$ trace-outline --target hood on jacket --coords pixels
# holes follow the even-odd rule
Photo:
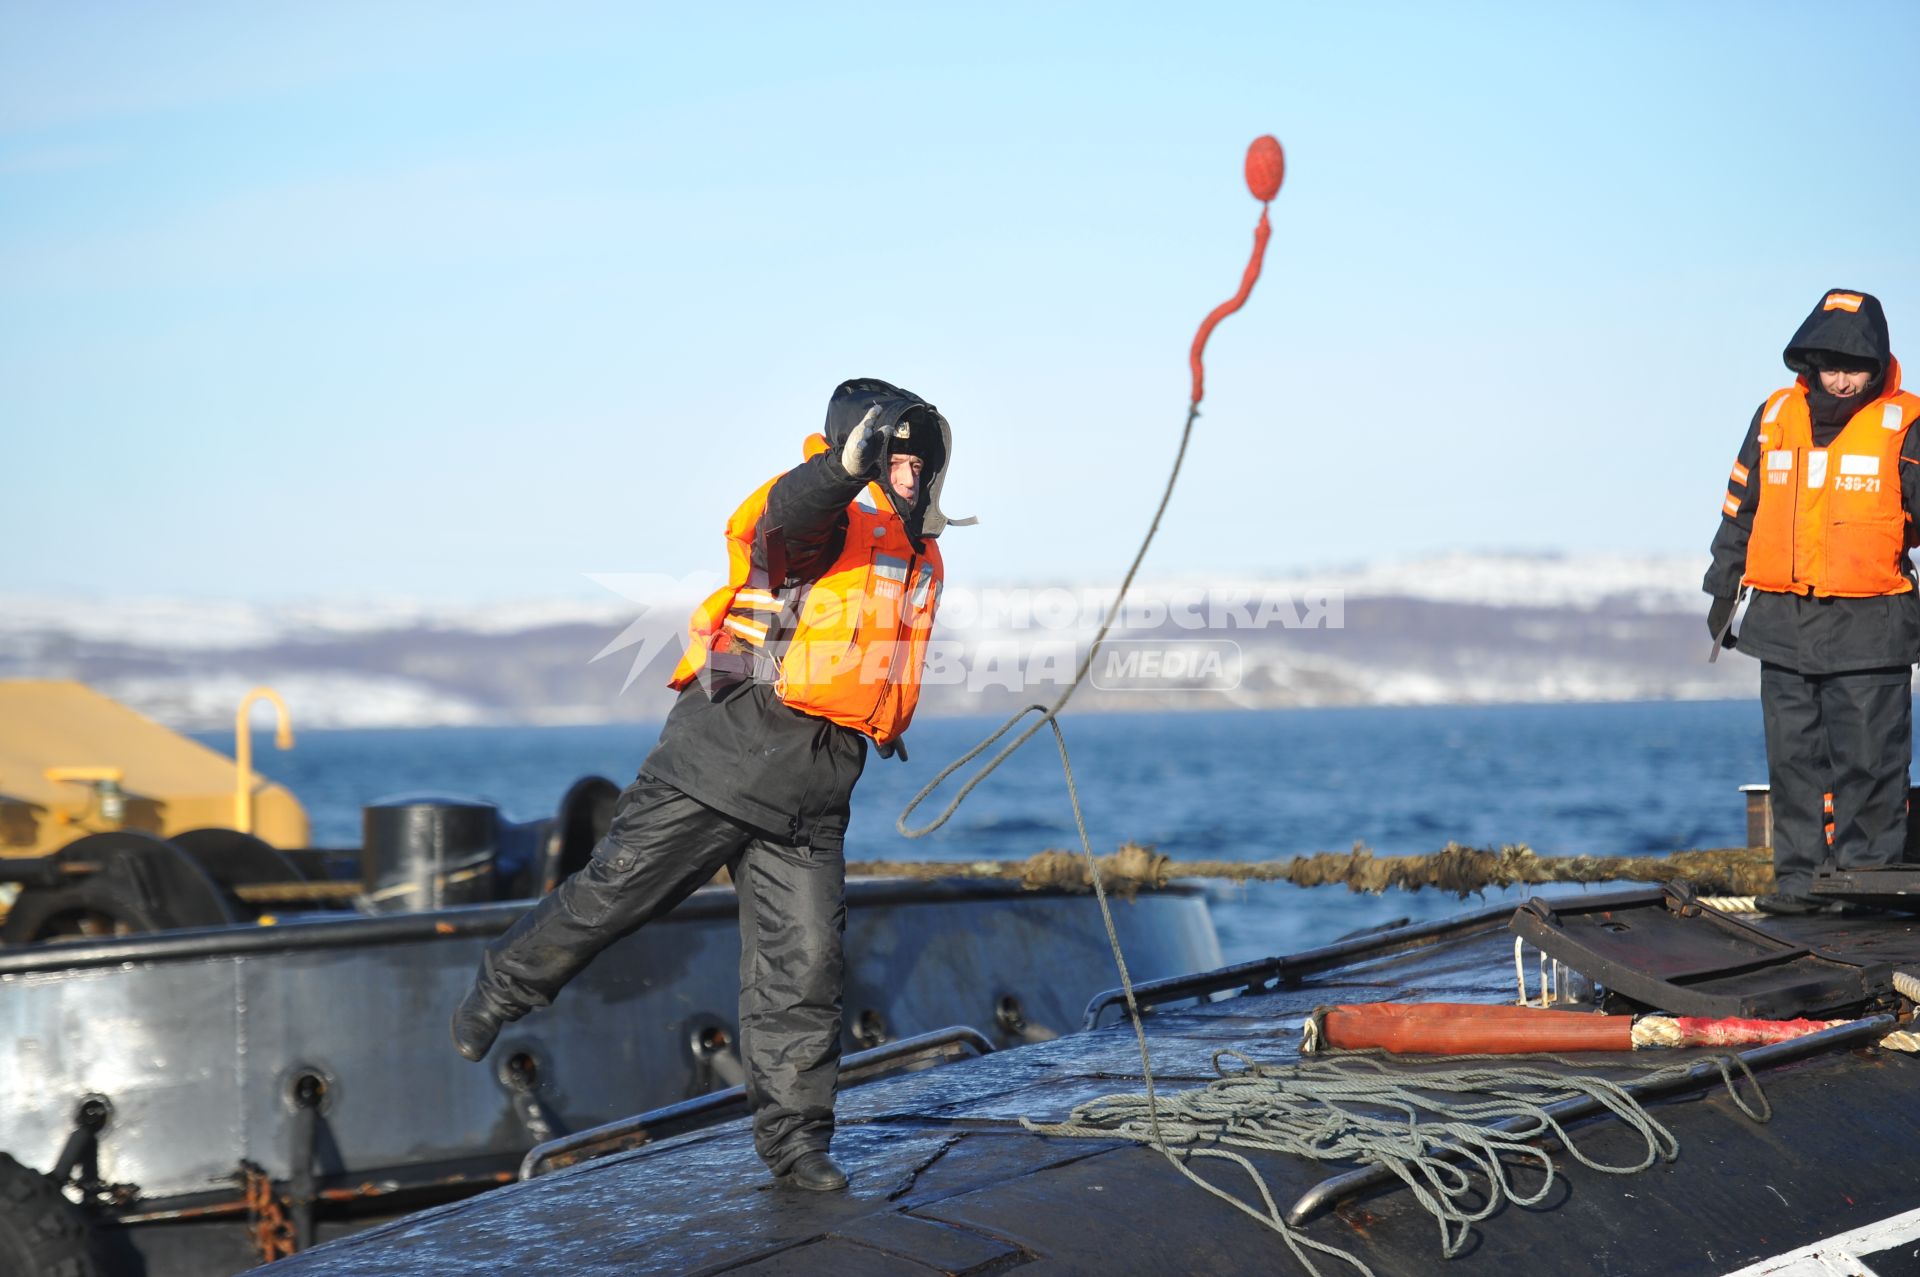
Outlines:
[[[1874,393],[1883,382],[1891,360],[1889,330],[1881,303],[1872,295],[1853,290],[1829,289],[1796,332],[1782,354],[1786,366],[1815,389],[1819,386],[1815,375],[1822,365],[1831,368],[1839,364],[1872,365],[1874,375],[1868,391]],[[1822,356],[1840,355],[1837,361]]]
[[[950,425],[934,406],[911,392],[878,379],[860,378],[842,382],[834,391],[827,410],[824,432],[830,448],[837,452],[872,409],[880,409],[878,421],[886,434],[887,446],[883,467],[895,452],[919,456],[923,462],[921,482],[912,510],[906,509],[884,481],[876,484],[905,523],[909,534],[915,541],[939,536],[949,524],[972,524],[976,519],[949,519],[940,509],[940,499],[951,448]]]

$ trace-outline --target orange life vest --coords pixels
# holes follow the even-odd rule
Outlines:
[[[1920,398],[1900,390],[1898,361],[1890,363],[1885,390],[1853,415],[1825,449],[1814,446],[1804,380],[1772,394],[1762,412],[1759,467],[1746,480],[1758,503],[1748,545],[1743,583],[1759,590],[1841,597],[1869,597],[1906,593],[1915,587],[1903,569],[1910,541],[1899,466],[1904,435],[1920,413]],[[1738,499],[1728,494],[1727,512],[1738,514]]]
[[[710,666],[730,666],[740,674],[772,678],[776,694],[790,707],[860,731],[883,745],[906,731],[917,702],[926,649],[943,580],[943,564],[936,542],[925,538],[923,552],[914,551],[903,524],[877,483],[868,487],[872,509],[856,500],[847,507],[848,528],[841,553],[819,578],[787,589],[753,564],[752,552],[775,475],[737,507],[726,526],[729,580],[695,609],[689,623],[689,643],[670,681],[675,690],[684,688]],[[809,459],[828,448],[824,435],[809,436],[803,453]]]

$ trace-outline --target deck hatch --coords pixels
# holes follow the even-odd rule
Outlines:
[[[1642,893],[1553,901],[1532,898],[1513,916],[1511,931],[1594,982],[1646,1006],[1679,1015],[1784,1018],[1818,1014],[1863,1004],[1891,992],[1891,967],[1885,962],[1855,962],[1789,941],[1698,904],[1685,884],[1673,884],[1658,898]]]

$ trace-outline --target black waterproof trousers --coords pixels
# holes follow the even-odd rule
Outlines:
[[[737,889],[741,932],[739,1034],[757,1151],[778,1176],[804,1152],[827,1149],[833,1132],[833,1110],[840,1052],[844,974],[844,854],[781,843],[643,773],[622,793],[610,825],[585,867],[569,877],[487,948],[478,987],[503,1015],[510,1018],[549,1004],[560,989],[604,948],[673,908],[725,866],[731,869]]]
[[[1761,697],[1773,814],[1775,890],[1788,895],[1807,895],[1815,871],[1828,859],[1845,869],[1867,869],[1903,861],[1912,742],[1910,670],[1907,666],[1810,676],[1774,663],[1763,663]],[[1824,834],[1824,797],[1833,795],[1834,841],[1829,849]]]

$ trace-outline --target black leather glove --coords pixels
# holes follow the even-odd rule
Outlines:
[[[1724,647],[1731,648],[1735,647],[1735,638],[1731,630],[1731,619],[1737,603],[1737,596],[1714,596],[1709,611],[1707,620],[1710,636],[1719,641]]]
[[[871,408],[850,434],[840,453],[839,461],[849,478],[871,477],[877,475],[885,450],[885,432],[878,422],[882,410],[877,406]]]

